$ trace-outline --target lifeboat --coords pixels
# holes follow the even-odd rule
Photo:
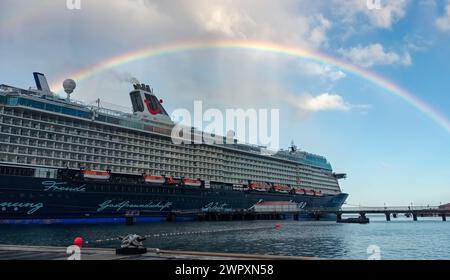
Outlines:
[[[249,189],[252,190],[262,192],[268,192],[271,188],[270,184],[263,182],[251,182],[249,185]]]
[[[322,191],[315,191],[315,196],[317,196],[322,197],[323,195]]]
[[[273,188],[274,191],[280,193],[288,193],[292,190],[291,189],[289,186],[285,185],[274,185]]]
[[[162,184],[165,183],[165,177],[163,176],[144,175],[144,179],[146,183],[158,184]]]
[[[299,188],[294,188],[293,191],[294,194],[303,195],[305,195],[305,189]]]
[[[201,180],[197,179],[184,178],[183,181],[183,183],[185,186],[200,187],[202,184]]]
[[[305,190],[305,195],[311,196],[315,196],[315,191],[313,190]]]
[[[110,178],[110,173],[109,171],[105,171],[91,170],[87,169],[85,170],[81,170],[81,173],[85,179],[105,180],[109,180]]]
[[[249,186],[236,184],[234,185],[233,186],[233,190],[238,191],[246,191],[250,188],[247,187]]]
[[[166,181],[168,185],[177,185],[181,183],[181,180],[176,178],[170,177],[168,177]]]

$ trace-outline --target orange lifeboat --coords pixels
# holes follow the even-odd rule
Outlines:
[[[322,191],[315,191],[315,196],[317,196],[322,197],[323,195]]]
[[[110,178],[110,172],[108,171],[102,171],[86,169],[87,170],[81,170],[81,173],[85,179],[106,180],[109,180]]]
[[[201,180],[197,179],[184,178],[183,181],[183,183],[185,186],[200,187],[202,184]]]
[[[305,190],[305,195],[311,196],[315,196],[315,191],[313,190]]]
[[[167,181],[166,181],[168,185],[177,185],[181,183],[181,180],[177,178],[169,177],[167,177]]]
[[[294,194],[301,195],[305,195],[305,189],[299,188],[294,188],[293,191]]]
[[[162,184],[165,183],[165,177],[163,176],[144,175],[144,179],[146,183],[158,184]]]
[[[268,192],[271,188],[270,184],[263,182],[251,182],[249,185],[249,189],[252,190],[262,192]]]
[[[273,188],[274,191],[280,193],[288,193],[292,190],[291,189],[289,186],[285,185],[274,185]]]

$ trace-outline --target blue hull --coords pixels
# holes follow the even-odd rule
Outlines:
[[[316,209],[320,208],[339,209],[345,201],[348,195],[343,193],[336,195],[313,196],[273,193],[263,193],[251,191],[239,191],[223,188],[214,188],[210,189],[189,187],[178,187],[163,185],[153,185],[133,183],[117,183],[93,181],[60,180],[13,176],[0,176],[0,224],[7,224],[95,223],[124,223],[127,215],[137,215],[136,222],[164,221],[171,215],[176,214],[176,220],[191,220],[195,218],[195,213],[204,212],[216,212],[245,211],[260,201],[289,201],[297,203],[301,209]]]

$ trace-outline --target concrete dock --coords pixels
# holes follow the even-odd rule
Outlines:
[[[182,251],[151,249],[149,248],[147,253],[142,255],[116,255],[115,249],[109,248],[82,248],[80,256],[81,260],[314,260],[318,258],[301,257],[268,255],[247,254],[233,253],[224,253],[204,252]],[[0,260],[68,260],[67,247],[35,246],[0,245]]]

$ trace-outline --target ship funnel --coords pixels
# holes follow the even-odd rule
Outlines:
[[[170,118],[169,116],[163,107],[160,101],[154,94],[149,85],[141,84],[134,84],[134,90],[130,94],[130,98],[132,103],[133,111],[135,114],[147,117],[164,116]]]

